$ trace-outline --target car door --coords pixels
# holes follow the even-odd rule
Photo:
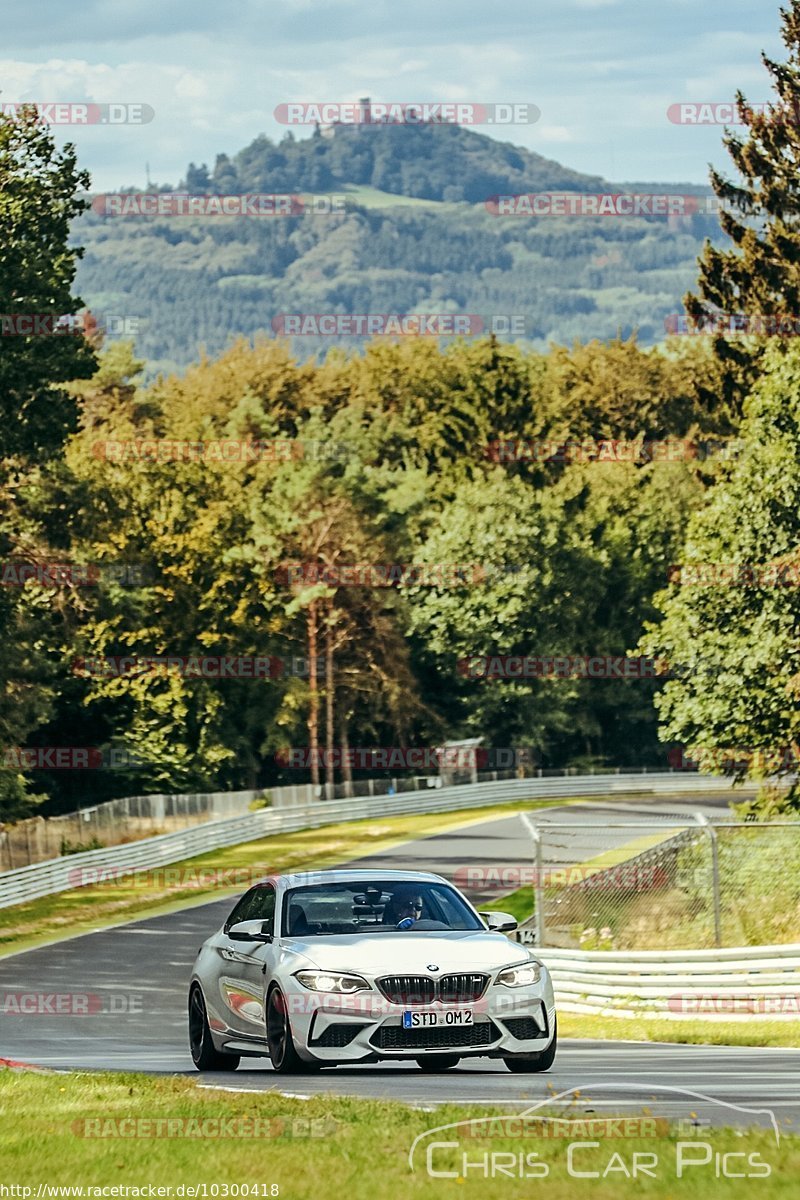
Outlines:
[[[219,996],[224,1007],[226,1023],[240,1038],[265,1042],[265,1026],[264,1003],[266,978],[271,974],[271,967],[274,956],[273,945],[257,940],[241,940],[231,937],[229,931],[236,924],[243,921],[262,921],[265,931],[274,934],[276,897],[274,885],[267,883],[257,885],[248,891],[235,906],[215,940],[215,950],[218,957]]]

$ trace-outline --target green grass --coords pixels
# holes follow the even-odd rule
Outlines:
[[[89,885],[0,910],[0,957],[37,945],[94,930],[184,908],[222,896],[242,893],[255,877],[292,870],[331,867],[358,856],[383,852],[404,842],[521,811],[553,806],[552,800],[462,810],[447,814],[416,814],[343,823],[287,834],[278,834],[204,854],[151,872],[141,872],[98,885]],[[240,872],[227,886],[223,872]],[[202,873],[216,872],[214,880],[203,882]],[[558,799],[558,805],[579,801]]]
[[[800,1048],[800,1021],[776,1021],[760,1018],[742,1022],[695,1019],[673,1020],[656,1017],[617,1018],[590,1014],[569,1013],[559,1008],[559,1036],[566,1038],[605,1040],[623,1040],[685,1044]]]
[[[386,208],[409,207],[428,209],[433,209],[439,212],[455,210],[459,208],[463,209],[470,206],[441,201],[410,197],[383,191],[367,185],[346,185],[340,189],[331,189],[333,194],[343,194],[358,204],[370,208]]]
[[[53,1075],[3,1070],[0,1074],[0,1111],[3,1121],[3,1183],[36,1189],[38,1185],[100,1187],[190,1187],[219,1185],[219,1197],[234,1185],[264,1185],[263,1195],[270,1195],[273,1184],[282,1200],[394,1200],[417,1197],[474,1197],[478,1200],[497,1200],[540,1195],[550,1200],[615,1200],[641,1194],[652,1200],[667,1200],[680,1194],[694,1200],[750,1200],[754,1193],[775,1200],[795,1195],[800,1172],[800,1137],[783,1129],[779,1145],[771,1129],[705,1129],[688,1135],[666,1127],[652,1108],[644,1110],[646,1136],[608,1138],[597,1132],[579,1132],[559,1138],[537,1136],[544,1126],[528,1126],[525,1136],[513,1138],[496,1120],[479,1138],[473,1125],[443,1132],[423,1142],[415,1154],[416,1171],[409,1167],[409,1151],[415,1138],[450,1122],[499,1116],[503,1106],[446,1105],[432,1112],[412,1109],[397,1103],[321,1096],[305,1100],[286,1098],[275,1092],[234,1092],[204,1089],[192,1078],[110,1074]],[[770,1169],[768,1180],[716,1178],[714,1152],[753,1155]],[[678,1138],[709,1143],[712,1162],[677,1179],[676,1162]],[[505,1168],[530,1154],[548,1166],[548,1178],[537,1179],[499,1173],[487,1178],[487,1165],[503,1151]],[[574,1178],[567,1169],[568,1142],[592,1139],[598,1146],[576,1150],[575,1169],[602,1172],[614,1161],[607,1178]],[[632,1165],[633,1153],[657,1155],[653,1178],[626,1179],[618,1164]],[[456,1142],[432,1153],[433,1170],[455,1172],[452,1178],[431,1178],[425,1170],[425,1147],[432,1141]],[[558,1111],[563,1118],[583,1118],[592,1101],[583,1096],[571,1112]],[[154,1136],[157,1121],[172,1119],[172,1136]],[[545,1079],[533,1080],[530,1094],[540,1100],[546,1096]],[[219,1119],[239,1122],[228,1126],[228,1136],[214,1136]],[[687,1096],[684,1117],[693,1117],[693,1101]],[[741,1172],[746,1159],[735,1158],[730,1167]],[[124,1120],[150,1121],[150,1125],[119,1125]],[[257,1127],[258,1137],[240,1135]],[[175,1135],[193,1130],[205,1136]],[[140,1136],[117,1136],[123,1130]]]
[[[481,911],[498,911],[510,914],[521,924],[532,916],[535,910],[534,895],[532,885],[526,885],[495,900],[487,903],[481,903],[480,907]]]

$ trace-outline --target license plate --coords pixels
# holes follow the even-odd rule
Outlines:
[[[446,1009],[444,1010],[427,1010],[405,1011],[402,1016],[402,1026],[406,1029],[423,1028],[441,1026],[467,1026],[473,1024],[473,1009]]]

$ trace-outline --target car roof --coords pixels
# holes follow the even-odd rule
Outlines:
[[[304,886],[323,886],[327,883],[366,882],[378,880],[384,882],[435,882],[448,884],[449,881],[434,873],[418,871],[392,870],[377,867],[370,869],[361,868],[347,869],[347,868],[289,873],[272,877],[272,881],[282,888],[290,888]]]

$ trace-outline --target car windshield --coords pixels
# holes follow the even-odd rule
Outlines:
[[[480,930],[484,927],[459,894],[448,885],[429,882],[389,881],[377,879],[373,881],[351,881],[300,887],[289,890],[284,897],[282,928],[287,936],[340,936],[366,933],[399,935],[412,930],[420,932]]]

